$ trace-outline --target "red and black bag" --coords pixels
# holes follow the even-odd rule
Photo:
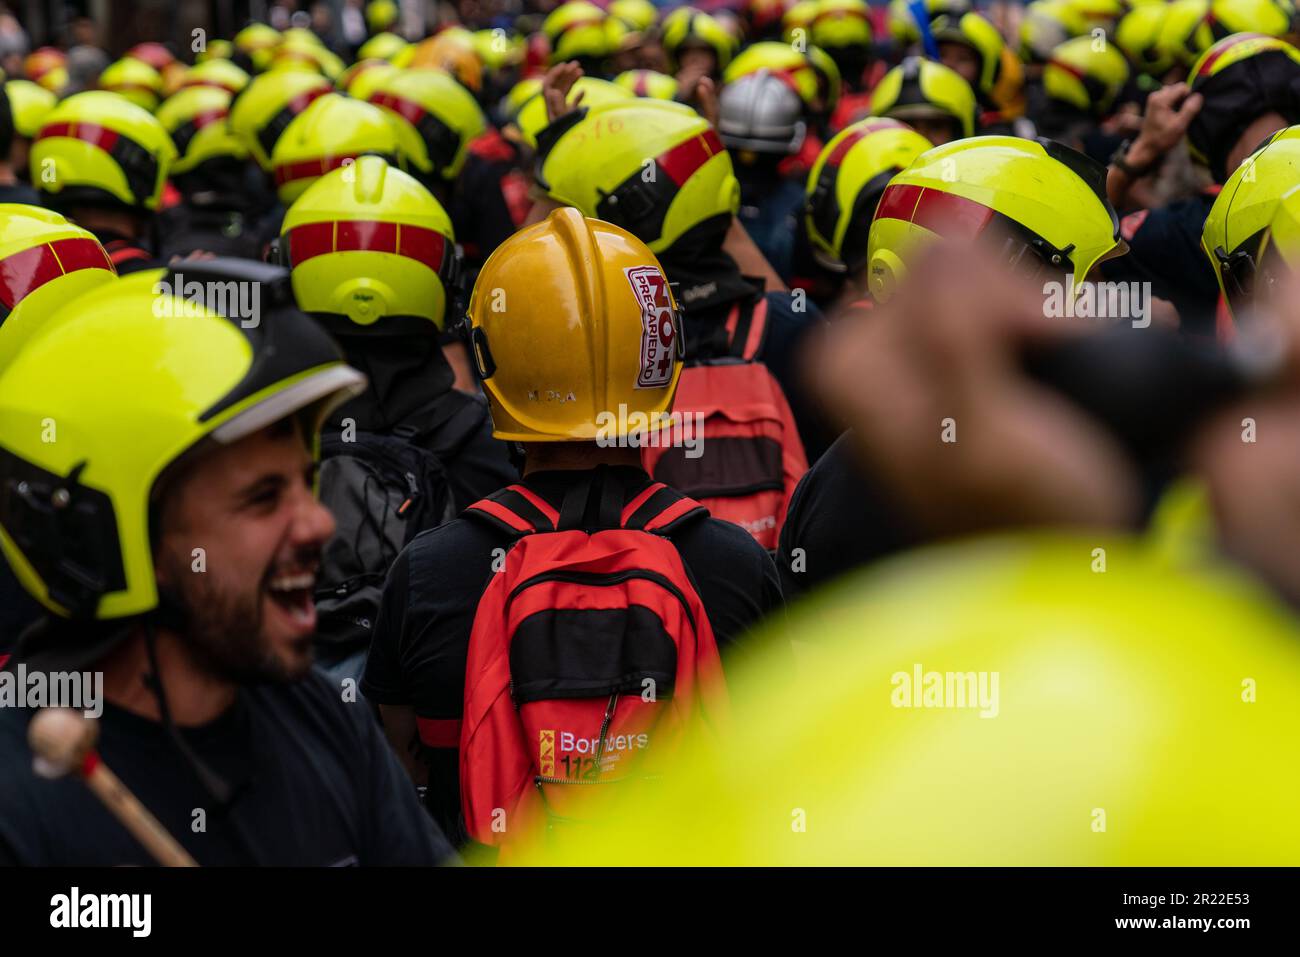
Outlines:
[[[592,786],[652,778],[664,771],[687,734],[712,734],[725,719],[726,695],[719,656],[707,614],[678,551],[667,535],[708,515],[703,506],[655,482],[625,504],[622,486],[607,474],[587,473],[566,495],[559,511],[523,485],[511,486],[471,506],[466,515],[490,522],[516,537],[478,605],[469,645],[460,756],[462,809],[470,838],[497,847],[583,818],[585,798],[605,790]]]
[[[767,299],[761,297],[733,307],[724,326],[726,340],[720,357],[689,360],[680,377],[672,414],[683,416],[683,431],[693,433],[695,423],[700,421],[699,456],[690,458],[691,447],[683,442],[667,448],[653,443],[643,449],[642,464],[653,477],[700,501],[714,517],[741,525],[767,550],[775,550],[792,494],[809,465],[789,404],[779,383],[759,359],[767,329]]]

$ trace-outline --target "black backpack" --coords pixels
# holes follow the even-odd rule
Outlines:
[[[414,536],[454,518],[454,509],[445,471],[435,454],[415,443],[416,430],[401,427],[389,435],[360,431],[348,442],[336,431],[321,434],[320,499],[335,515],[336,534],[326,546],[315,594],[318,619],[317,644],[329,657],[340,657],[368,647],[386,575],[401,550]]]

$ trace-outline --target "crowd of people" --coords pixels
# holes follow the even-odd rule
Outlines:
[[[1295,863],[1300,831],[1284,810],[1300,780],[1276,758],[1298,729],[1300,464],[1300,17],[1290,0],[892,0],[712,0],[693,6],[630,0],[460,4],[420,37],[393,0],[373,0],[335,24],[325,3],[182,46],[148,41],[94,62],[87,34],[29,51],[5,32],[0,156],[0,673],[101,675],[97,755],[200,865],[513,863]],[[76,779],[43,777],[29,746],[37,708],[0,706],[0,864],[150,864],[148,846]],[[895,685],[915,674],[979,674],[981,716]]]

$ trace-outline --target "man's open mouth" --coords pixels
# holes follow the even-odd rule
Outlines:
[[[296,572],[277,576],[268,581],[267,590],[274,602],[300,624],[307,625],[314,625],[315,611],[313,595],[316,580],[314,572]]]

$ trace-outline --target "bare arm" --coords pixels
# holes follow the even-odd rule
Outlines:
[[[739,221],[734,216],[723,244],[723,250],[735,260],[743,275],[764,278],[766,292],[786,292],[788,288],[747,233]]]
[[[417,787],[427,787],[427,768],[419,757],[421,750],[415,713],[412,707],[387,705],[380,704],[379,709],[385,735],[395,753]]]

